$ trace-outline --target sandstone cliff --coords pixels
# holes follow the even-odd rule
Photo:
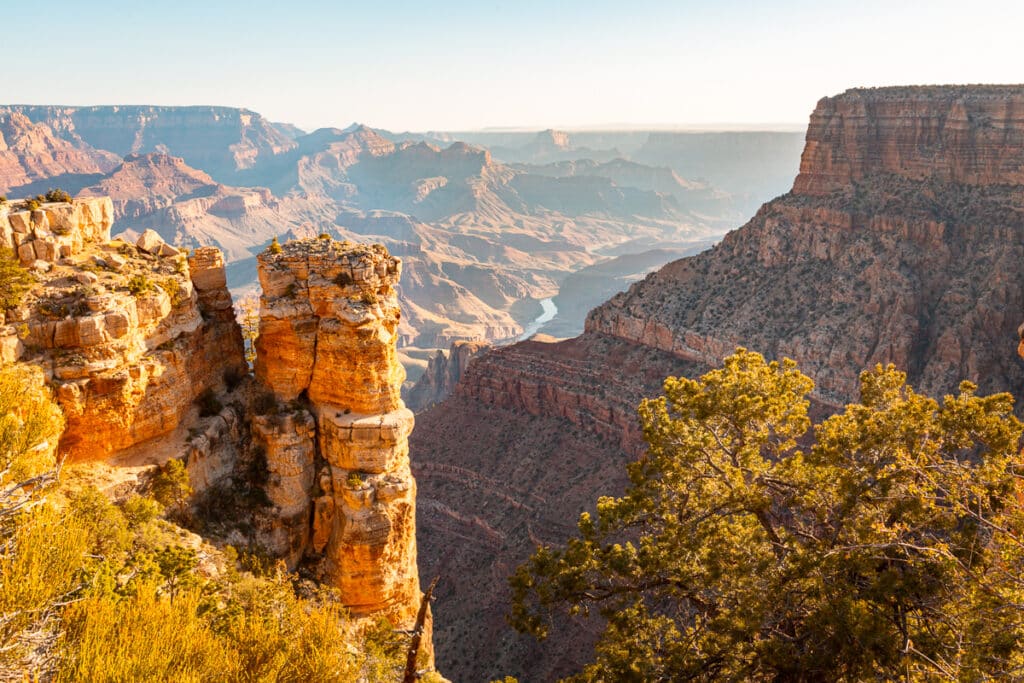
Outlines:
[[[557,345],[526,341],[475,360],[450,398],[419,416],[412,444],[420,490],[421,559],[424,569],[457,578],[476,593],[496,596],[493,602],[468,601],[454,591],[439,593],[438,610],[446,614],[437,659],[452,676],[474,680],[509,672],[529,680],[544,680],[572,669],[571,651],[587,641],[586,625],[559,625],[555,639],[566,647],[547,646],[545,656],[502,626],[504,579],[538,542],[558,542],[597,496],[621,492],[625,463],[642,449],[633,411],[641,396],[658,394],[664,375],[699,373],[741,344],[775,357],[791,356],[816,380],[819,410],[856,398],[858,372],[875,363],[893,362],[909,372],[911,383],[934,395],[951,390],[965,377],[987,391],[1024,389],[1023,367],[1008,349],[1024,300],[1024,285],[1017,276],[1024,251],[1024,199],[1020,87],[857,90],[820,102],[809,127],[800,176],[791,192],[763,206],[753,219],[707,252],[671,263],[590,313],[583,336]]]
[[[449,396],[464,374],[470,361],[490,350],[490,345],[484,342],[457,341],[452,344],[447,354],[439,349],[429,361],[426,370],[410,391],[405,401],[409,408],[415,412],[420,412],[440,402]]]
[[[294,141],[257,113],[244,109],[202,106],[177,107],[173,106],[100,106],[74,107],[37,105],[0,108],[0,114],[6,110],[47,126],[63,139],[99,150],[107,150],[119,156],[159,151],[182,157],[191,165],[207,171],[222,181],[228,181],[239,170],[250,168],[258,162],[293,149],[297,145]]]
[[[267,537],[274,550],[294,563],[304,555],[322,555],[325,580],[339,589],[341,599],[357,616],[385,615],[403,629],[413,625],[420,601],[415,528],[416,485],[410,470],[408,440],[414,417],[398,396],[405,374],[395,355],[400,314],[395,290],[402,264],[382,247],[339,242],[329,239],[291,240],[276,252],[270,248],[258,256],[262,291],[256,367],[257,379],[272,395],[253,422],[254,440],[263,447],[271,477],[266,491],[283,523]]]
[[[792,192],[764,206],[752,220],[705,254],[672,263],[590,313],[587,330],[621,337],[711,365],[740,343],[774,357],[791,356],[816,380],[818,399],[838,404],[856,398],[858,372],[875,364],[892,362],[908,371],[912,384],[935,395],[952,390],[963,377],[978,382],[985,392],[1016,388],[1024,378],[1017,361],[1006,354],[1004,341],[1016,326],[1011,312],[1024,305],[1024,294],[1011,265],[1022,256],[1024,181],[1024,87],[981,86],[855,90],[821,101],[811,120],[800,173]]]
[[[25,360],[43,367],[55,386],[57,398],[68,420],[60,449],[74,461],[103,460],[134,445],[173,431],[193,410],[193,402],[206,390],[224,388],[224,373],[244,371],[241,337],[225,285],[223,261],[216,249],[198,250],[190,260],[152,235],[145,249],[110,239],[112,209],[109,197],[64,204],[46,204],[32,212],[12,203],[0,209],[0,241],[15,245],[22,263],[32,268],[38,282],[21,306],[5,312],[0,344],[5,361]]]

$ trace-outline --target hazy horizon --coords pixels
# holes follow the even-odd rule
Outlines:
[[[1024,22],[1024,5],[1006,0],[981,0],[966,12],[961,2],[949,0],[891,2],[880,0],[849,2],[723,0],[716,2],[637,0],[627,6],[608,0],[568,0],[562,3],[450,0],[440,5],[391,0],[372,4],[300,0],[285,7],[263,0],[217,2],[181,0],[172,4],[111,0],[97,4],[55,0],[47,5],[47,16],[57,17],[37,33],[45,48],[9,50],[3,99],[10,103],[87,105],[139,103],[176,106],[208,103],[252,109],[271,119],[311,130],[359,121],[395,132],[571,129],[588,130],[764,126],[769,121],[801,129],[818,99],[855,87],[939,83],[1003,83],[1020,81],[1017,28]]]

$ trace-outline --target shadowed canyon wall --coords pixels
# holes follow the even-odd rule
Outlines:
[[[658,394],[664,375],[698,375],[740,344],[774,358],[792,356],[816,382],[815,400],[820,410],[856,399],[859,371],[878,363],[895,363],[925,392],[942,395],[966,378],[979,384],[983,392],[1024,390],[1024,372],[1011,347],[1024,297],[1018,266],[1024,256],[1024,121],[1021,117],[1024,86],[858,89],[820,101],[811,119],[799,176],[792,191],[764,205],[748,223],[706,252],[670,263],[591,312],[583,336],[551,345],[530,340],[474,359],[450,398],[419,415],[412,445],[420,492],[421,561],[425,571],[440,571],[443,585],[467,586],[494,599],[483,604],[458,590],[438,591],[438,612],[444,614],[437,661],[454,679],[481,680],[511,673],[525,680],[547,680],[574,670],[573,653],[586,648],[594,623],[559,624],[543,648],[510,632],[502,622],[508,607],[506,577],[540,543],[558,543],[570,533],[577,516],[601,495],[618,495],[625,485],[624,464],[643,449],[634,413],[640,398]]]

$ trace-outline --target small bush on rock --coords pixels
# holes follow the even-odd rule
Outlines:
[[[30,290],[34,280],[30,273],[18,263],[12,250],[6,247],[0,247],[0,310],[4,310],[17,307],[21,304],[26,293]]]

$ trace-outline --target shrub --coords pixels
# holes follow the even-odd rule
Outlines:
[[[5,204],[8,200],[6,195],[0,194],[0,205]]]
[[[1024,426],[1015,418],[1010,394],[978,397],[969,381],[940,402],[913,391],[892,364],[861,373],[861,400],[812,427],[809,396],[815,385],[789,360],[774,363],[742,348],[700,379],[667,378],[662,398],[643,400],[638,411],[649,451],[627,468],[631,485],[620,498],[603,497],[577,520],[578,534],[555,546],[543,546],[512,576],[512,625],[542,638],[556,621],[553,614],[600,615],[606,620],[591,662],[575,680],[1005,680],[1024,658],[1024,621],[1019,600],[1024,572],[1024,512],[1020,504],[1020,440]]]
[[[377,295],[373,290],[368,290],[361,293],[360,299],[364,304],[369,305],[373,305],[377,304],[379,300]]]
[[[223,407],[212,388],[206,388],[194,401],[199,408],[199,413],[200,417],[207,417],[219,414]]]
[[[176,307],[181,305],[185,299],[184,291],[176,278],[169,277],[160,281],[160,287],[169,295],[172,305]]]
[[[39,210],[41,207],[41,202],[37,199],[31,199],[26,202],[26,206],[27,210],[32,211]]]
[[[130,527],[138,527],[146,524],[158,518],[162,512],[162,506],[153,498],[135,494],[130,497],[122,504],[121,508],[122,512]]]
[[[172,459],[158,468],[150,483],[153,498],[166,508],[178,511],[183,509],[192,493],[188,473],[183,461],[179,459]]]
[[[280,254],[283,250],[281,245],[279,242],[277,237],[275,236],[269,246],[268,251],[273,254]]]
[[[147,292],[154,290],[155,286],[153,282],[143,273],[139,273],[131,276],[127,283],[127,288],[134,296],[138,296]]]
[[[34,283],[34,279],[30,273],[20,265],[11,249],[6,247],[0,247],[0,310],[5,310],[19,306]]]
[[[350,273],[350,272],[343,270],[336,276],[334,280],[335,284],[341,287],[352,285],[355,282]]]
[[[323,240],[332,240],[331,236],[327,233],[321,233],[318,235],[318,239]]]
[[[50,189],[44,197],[46,202],[63,202],[70,203],[72,199],[71,195],[66,191],[59,189]]]

